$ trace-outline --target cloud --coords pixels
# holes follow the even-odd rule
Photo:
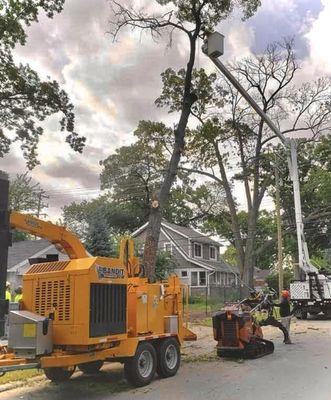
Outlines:
[[[148,35],[125,30],[114,44],[108,32],[111,13],[108,0],[95,0],[91,2],[75,0],[65,2],[64,11],[50,20],[42,15],[39,23],[32,25],[28,30],[29,37],[26,46],[17,48],[15,54],[17,61],[28,62],[46,80],[48,76],[58,80],[67,91],[75,106],[76,118],[76,131],[87,138],[87,144],[83,155],[75,154],[64,141],[64,134],[59,132],[58,118],[54,116],[45,122],[45,133],[41,139],[39,150],[41,164],[31,174],[48,190],[55,194],[52,210],[75,198],[74,187],[81,188],[75,199],[80,199],[84,188],[98,188],[99,161],[105,158],[117,148],[134,140],[132,133],[140,119],[156,119],[172,124],[174,120],[167,110],[157,109],[153,103],[161,89],[160,73],[169,66],[178,69],[185,66],[187,55],[187,38],[182,34],[175,36],[173,46],[167,48],[168,38],[164,37],[155,43]],[[262,51],[270,41],[297,34],[298,48],[302,57],[309,57],[316,69],[321,66],[324,72],[331,68],[328,47],[321,44],[330,34],[330,3],[326,0],[320,1],[300,0],[264,0],[257,14],[246,22],[242,22],[239,14],[235,13],[229,20],[221,22],[219,29],[226,37],[226,51],[224,59],[238,58]],[[0,161],[0,168],[12,173],[24,171],[25,167],[19,147],[15,145],[12,153]],[[153,11],[158,11],[160,6],[148,0],[134,1],[138,7],[146,6]],[[213,68],[209,60],[200,52],[197,58],[197,66]]]
[[[328,45],[328,41],[331,36],[331,2],[328,0],[322,0],[323,9],[319,14],[317,19],[314,21],[310,30],[305,36],[307,38],[309,45],[309,62],[312,67],[315,71],[316,75],[331,74],[331,59],[330,46]]]

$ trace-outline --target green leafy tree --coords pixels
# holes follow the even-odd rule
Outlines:
[[[261,269],[270,269],[273,265],[276,259],[277,252],[276,243],[277,234],[274,213],[265,210],[261,210],[258,215],[256,234],[256,245],[254,265],[255,266]],[[224,254],[224,260],[233,265],[237,265],[237,250],[235,246],[234,234],[229,227],[228,221],[230,220],[229,212],[220,214],[216,217],[212,216],[207,219],[204,225],[204,229],[210,232],[214,232],[219,236],[226,239],[231,243],[226,250]],[[238,218],[241,236],[244,238],[247,234],[248,226],[248,220],[249,216],[247,212],[242,211],[238,213]]]
[[[3,0],[0,5],[0,158],[9,153],[12,142],[20,142],[23,155],[26,161],[27,166],[30,170],[38,164],[37,150],[40,137],[43,133],[43,121],[51,115],[57,114],[61,115],[60,124],[61,131],[66,131],[66,140],[75,151],[82,152],[86,138],[81,137],[74,131],[75,121],[73,107],[65,91],[61,89],[56,81],[44,81],[39,78],[38,74],[27,65],[15,64],[12,52],[16,44],[25,45],[27,37],[25,30],[31,23],[38,21],[38,14],[43,11],[50,18],[62,10],[64,0]]]
[[[204,71],[195,74],[197,81],[195,87],[201,87],[200,81],[210,89],[201,93],[208,93],[204,100],[208,104],[195,109],[192,113],[198,122],[197,129],[191,129],[187,136],[188,140],[187,154],[190,165],[186,170],[212,179],[224,188],[230,218],[225,218],[224,222],[232,232],[238,265],[243,280],[252,287],[254,267],[259,254],[258,223],[260,207],[267,189],[273,182],[272,156],[274,135],[259,117],[252,110],[233,87],[223,78],[215,79],[213,75],[206,76]],[[320,79],[312,83],[306,83],[298,88],[293,84],[298,66],[291,41],[286,41],[269,46],[264,54],[254,56],[229,66],[240,82],[254,97],[261,107],[281,129],[285,135],[299,131],[308,133],[314,137],[321,136],[331,125],[331,88],[329,79]],[[239,184],[244,189],[247,218],[246,229],[243,233],[240,219],[241,213],[236,191]],[[215,103],[215,98],[222,97],[224,104],[221,110]],[[179,85],[179,79],[167,80],[167,85]],[[176,104],[177,99],[175,95],[170,104]],[[268,240],[268,244],[273,245],[274,240]],[[172,93],[169,87],[166,93]]]
[[[198,98],[192,85],[193,73],[199,38],[203,38],[205,34],[213,30],[215,26],[230,15],[236,6],[242,10],[244,18],[251,17],[260,4],[260,0],[193,0],[156,0],[155,3],[166,8],[164,12],[149,14],[144,10],[132,7],[114,0],[112,2],[114,14],[114,18],[111,24],[113,37],[115,39],[123,28],[137,29],[148,32],[156,39],[164,33],[169,35],[171,45],[175,33],[182,34],[187,39],[188,55],[186,68],[182,75],[183,85],[183,90],[178,100],[180,104],[179,117],[172,134],[173,144],[170,157],[161,186],[153,200],[151,206],[147,231],[144,255],[144,261],[147,277],[153,280],[156,259],[157,245],[159,238],[162,214],[169,200],[171,188],[177,176],[178,168],[185,146],[185,139],[188,121],[193,107]]]
[[[170,275],[174,274],[175,269],[177,266],[177,264],[173,257],[167,252],[162,251],[158,251],[157,254],[155,273],[156,280],[160,281],[163,280],[167,279]]]
[[[137,140],[134,144],[116,149],[115,153],[100,163],[103,168],[100,176],[102,189],[109,190],[109,199],[115,204],[124,208],[128,211],[127,219],[132,218],[132,223],[128,223],[127,231],[132,230],[132,224],[135,228],[145,223],[148,219],[151,203],[154,199],[164,177],[167,163],[171,153],[172,131],[163,124],[149,121],[140,121],[139,125],[135,132]],[[224,192],[215,184],[204,184],[199,186],[189,177],[187,172],[180,170],[176,178],[175,184],[171,189],[168,202],[163,211],[163,217],[169,221],[182,225],[197,225],[210,215],[214,215],[223,208],[224,200]]]
[[[277,273],[271,273],[266,279],[267,285],[278,293],[279,289],[279,278]],[[289,269],[285,269],[283,273],[284,283],[284,288],[289,290],[290,286],[290,282],[294,279],[294,275],[292,271]]]
[[[322,136],[318,142],[301,140],[298,146],[298,163],[302,209],[303,217],[305,228],[305,235],[310,253],[312,257],[320,258],[325,250],[331,248],[331,150],[331,136]],[[286,155],[281,146],[278,150],[278,167],[282,184],[280,188],[282,215],[282,222],[285,235],[285,251],[297,260],[297,249],[295,225],[295,216],[292,183],[290,179],[287,164],[284,160]],[[274,197],[276,192],[273,190],[274,181],[269,190],[269,194]]]
[[[48,208],[47,200],[48,196],[39,183],[34,181],[26,172],[22,174],[17,174],[15,178],[10,181],[9,192],[9,209],[12,211],[27,213],[34,215],[38,217],[44,214],[44,210]],[[27,239],[30,235],[15,230],[12,237],[14,241],[19,241]]]
[[[48,205],[46,201],[48,197],[46,191],[41,187],[40,183],[33,180],[31,176],[27,172],[22,174],[17,174],[14,179],[10,181],[9,192],[9,208],[13,211],[24,212],[39,216]]]

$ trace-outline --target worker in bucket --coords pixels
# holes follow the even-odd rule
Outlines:
[[[19,286],[19,287],[15,289],[15,295],[14,302],[18,302],[17,303],[21,301],[23,296],[23,291],[22,286]]]
[[[10,289],[10,282],[7,281],[6,284],[6,286],[5,299],[9,301],[10,303],[12,299],[12,297]]]
[[[284,326],[288,333],[288,338],[284,340],[285,345],[286,344],[292,344],[290,337],[290,326],[293,310],[291,313],[290,300],[289,302],[290,296],[290,294],[288,290],[284,290],[282,291],[281,292],[281,296],[280,303],[273,303],[274,308],[275,307],[279,307],[280,311],[281,321],[282,325]]]

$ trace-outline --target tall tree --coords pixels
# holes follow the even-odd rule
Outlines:
[[[29,65],[15,64],[12,52],[17,44],[24,45],[27,39],[26,28],[34,22],[38,21],[39,13],[43,11],[50,18],[62,11],[64,0],[2,0],[0,7],[0,158],[9,153],[12,142],[20,142],[22,152],[28,168],[31,169],[38,164],[37,150],[39,139],[43,132],[42,122],[50,115],[57,114],[62,115],[60,122],[61,131],[67,131],[66,140],[75,151],[81,152],[85,142],[85,138],[79,136],[74,129],[74,118],[73,105],[65,91],[61,89],[58,83],[50,80],[46,81],[41,80],[36,72]]]
[[[138,29],[149,32],[155,39],[164,33],[170,35],[170,44],[176,31],[187,38],[189,50],[186,69],[183,75],[184,85],[180,103],[179,119],[173,131],[174,144],[166,172],[159,191],[154,194],[149,216],[144,255],[144,261],[147,277],[153,279],[156,257],[157,245],[160,232],[162,213],[169,199],[171,189],[176,177],[179,163],[185,147],[185,138],[187,126],[192,107],[198,98],[192,87],[192,77],[196,56],[198,40],[223,20],[228,17],[237,5],[242,10],[245,18],[253,15],[260,4],[260,0],[155,0],[158,5],[165,7],[165,12],[150,14],[143,10],[124,5],[120,2],[112,0],[114,17],[112,34],[115,40],[120,30],[124,28]]]
[[[34,181],[26,172],[22,174],[18,174],[10,181],[9,192],[9,210],[32,214],[39,217],[43,214],[44,210],[48,208],[47,199],[48,197],[45,191],[38,182]],[[27,239],[30,235],[17,231],[13,231],[13,241],[19,241]]]
[[[318,142],[302,140],[298,142],[298,163],[303,220],[305,227],[305,235],[311,256],[317,258],[322,256],[323,252],[331,247],[331,140],[330,133],[328,136],[323,136]],[[282,221],[285,233],[285,251],[297,259],[297,251],[295,227],[295,214],[294,209],[292,183],[290,180],[288,168],[284,159],[286,155],[283,148],[279,148],[277,153],[279,161],[278,165],[282,184],[280,188],[281,197]],[[269,194],[274,197],[275,193],[272,185],[269,189]]]
[[[188,137],[189,141],[187,155],[191,165],[185,169],[212,179],[222,185],[226,194],[230,217],[227,221],[233,234],[237,257],[237,262],[243,278],[248,285],[253,285],[253,269],[257,254],[257,225],[259,209],[267,188],[272,183],[271,164],[271,157],[274,135],[259,117],[251,109],[234,88],[223,78],[217,79],[201,70],[192,73],[196,80],[195,87],[209,89],[199,91],[207,94],[197,106],[191,108],[191,114],[196,117],[198,124],[197,128],[190,131]],[[330,128],[331,108],[330,79],[319,79],[313,83],[305,83],[299,88],[294,85],[293,80],[299,66],[294,53],[292,41],[283,41],[269,46],[264,54],[248,58],[229,66],[237,76],[241,83],[255,98],[263,109],[280,127],[284,134],[303,132],[316,138]],[[166,101],[174,107],[178,107],[178,92],[183,91],[183,83],[180,73],[172,71],[166,76],[164,92]],[[247,231],[242,235],[239,217],[240,210],[237,195],[238,186],[244,189],[247,214]],[[224,103],[221,113],[214,100],[221,97]]]
[[[27,172],[22,174],[17,174],[15,178],[10,181],[9,194],[9,209],[12,211],[24,212],[32,214],[39,216],[44,209],[48,207],[46,200],[48,196],[45,190],[41,187],[40,183],[33,180],[31,176],[30,177]]]

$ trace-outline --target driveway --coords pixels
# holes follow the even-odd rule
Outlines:
[[[173,378],[161,380],[156,378],[152,384],[144,388],[136,389],[129,387],[124,379],[122,367],[114,364],[111,368],[105,368],[100,374],[88,377],[78,373],[67,383],[59,385],[52,384],[43,379],[24,383],[20,388],[0,394],[0,400],[77,400],[93,399],[100,400],[134,400],[170,399],[179,400],[211,399],[224,400],[279,400],[283,399],[306,400],[331,400],[331,321],[300,321],[296,324],[292,337],[294,345],[283,345],[281,337],[275,328],[266,328],[266,337],[274,340],[275,346],[275,353],[260,359],[240,362],[236,361],[226,361],[215,358],[212,353],[214,344],[210,337],[210,328],[199,328],[202,339],[184,350],[187,361],[183,363],[177,375]]]

